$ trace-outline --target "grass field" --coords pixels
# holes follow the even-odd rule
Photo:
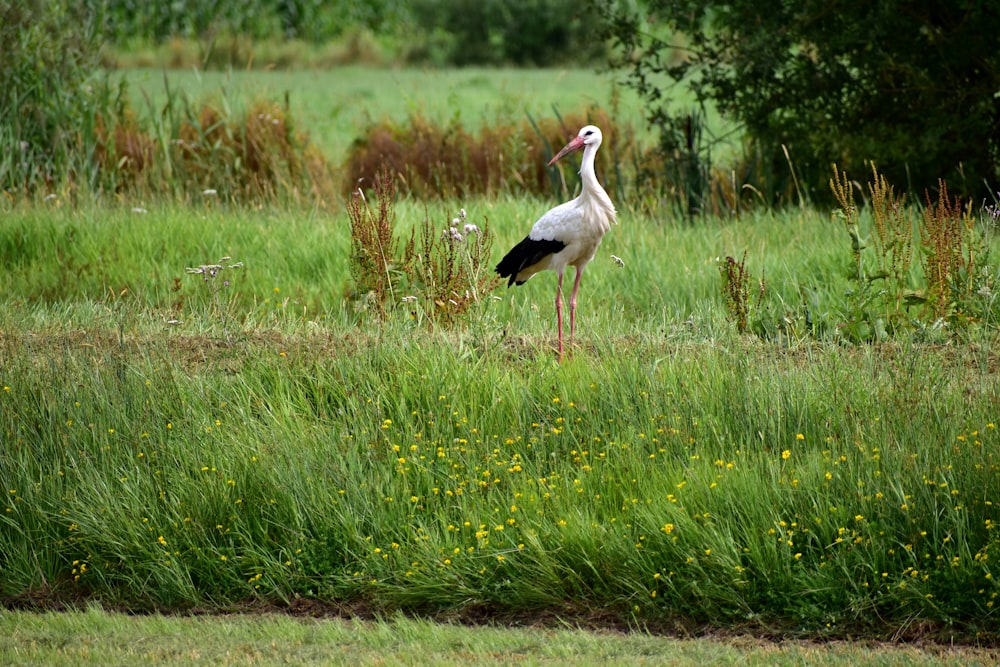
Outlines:
[[[980,316],[928,322],[912,309],[913,324],[877,344],[853,345],[835,333],[858,308],[851,239],[829,211],[801,210],[689,222],[665,214],[637,215],[626,206],[583,281],[576,355],[560,366],[553,355],[554,277],[541,275],[519,289],[498,288],[450,327],[432,327],[430,314],[399,303],[407,293],[394,293],[384,319],[363,308],[350,280],[350,230],[346,213],[133,200],[126,195],[115,201],[6,203],[0,233],[0,431],[5,453],[0,459],[0,593],[7,606],[34,607],[98,601],[109,608],[148,611],[277,609],[304,604],[365,615],[410,612],[454,620],[558,617],[661,632],[717,631],[815,639],[922,639],[993,645],[997,641],[995,557],[1000,496],[997,330],[992,289],[979,290]],[[495,260],[554,202],[505,196],[458,202],[399,202],[397,223],[406,230],[428,217],[443,229],[461,207],[496,235]],[[766,296],[756,312],[769,312],[782,333],[762,338],[737,332],[723,304],[718,258],[744,254],[751,275],[766,277]],[[412,82],[399,86],[438,100],[441,92]],[[189,273],[226,257],[221,274]],[[984,261],[988,285],[996,278],[996,265]]]

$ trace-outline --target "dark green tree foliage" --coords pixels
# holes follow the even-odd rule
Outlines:
[[[162,41],[175,37],[200,38],[212,32],[225,32],[257,39],[284,37],[319,42],[337,37],[349,29],[361,27],[377,31],[394,28],[409,12],[409,3],[405,0],[245,0],[175,0],[151,2],[147,0],[76,0],[92,11],[103,10],[106,16],[105,35],[115,43]]]
[[[428,47],[430,59],[441,64],[466,65],[499,65],[540,66],[558,64],[580,64],[591,62],[605,54],[604,44],[593,16],[579,0],[413,0],[414,20],[430,38]]]
[[[671,122],[663,81],[687,81],[702,102],[712,102],[725,114],[744,123],[748,136],[771,162],[772,169],[788,168],[780,145],[786,145],[800,178],[814,196],[823,196],[833,161],[854,176],[869,172],[863,162],[872,159],[887,178],[919,192],[935,188],[938,177],[946,178],[953,192],[979,196],[998,185],[1000,157],[1000,14],[995,4],[978,0],[787,0],[763,3],[756,0],[648,0],[645,15],[640,16],[633,5],[595,3],[609,20],[619,66],[630,67],[630,81],[649,102],[651,119],[666,127]],[[649,34],[651,24],[682,35],[684,49]]]

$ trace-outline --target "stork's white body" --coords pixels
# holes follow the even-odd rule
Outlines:
[[[560,360],[563,353],[562,328],[562,280],[566,267],[571,265],[577,267],[570,303],[570,345],[575,331],[575,315],[577,295],[583,270],[594,257],[603,237],[616,221],[616,211],[610,198],[597,180],[595,168],[595,158],[602,141],[602,133],[594,126],[587,126],[580,130],[579,134],[550,161],[550,165],[568,153],[583,148],[583,157],[580,171],[582,186],[579,196],[550,210],[535,223],[528,236],[513,248],[495,268],[502,277],[510,277],[508,285],[521,284],[540,271],[551,270],[557,272],[558,280],[556,303]]]

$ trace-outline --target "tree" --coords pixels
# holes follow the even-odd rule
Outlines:
[[[629,68],[629,81],[647,101],[650,119],[664,127],[676,122],[664,99],[662,80],[687,83],[702,104],[710,103],[745,126],[746,135],[771,162],[772,169],[788,169],[781,146],[786,145],[799,178],[816,195],[823,195],[834,162],[851,174],[867,174],[866,161],[874,161],[884,176],[917,192],[935,188],[938,178],[946,178],[952,191],[979,197],[997,188],[1000,169],[1000,12],[980,0],[780,0],[766,4],[755,0],[647,0],[644,15],[626,2],[603,6],[615,47],[614,65]],[[679,39],[654,36],[648,26],[659,27]]]
[[[602,41],[591,39],[595,29],[586,19],[580,0],[459,0],[413,0],[413,11],[416,22],[432,42],[436,41],[437,59],[444,64],[463,66],[474,65],[494,65],[541,66],[565,63],[591,62],[604,55]]]

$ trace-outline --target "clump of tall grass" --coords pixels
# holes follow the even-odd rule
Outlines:
[[[327,205],[333,197],[329,164],[297,128],[285,105],[264,101],[254,104],[244,116],[236,116],[225,104],[194,107],[175,90],[168,89],[168,100],[162,109],[149,108],[149,118],[140,118],[129,106],[124,83],[113,85],[109,76],[96,75],[103,11],[64,2],[0,3],[0,44],[4,45],[0,74],[0,143],[8,149],[0,152],[0,186],[10,198],[66,192],[96,194],[109,191],[117,193],[166,194],[197,201],[206,190],[230,202],[293,201]]]
[[[510,362],[502,355],[470,356],[441,337],[384,337],[378,346],[358,345],[348,335],[273,339],[233,357],[182,336],[161,337],[142,346],[74,345],[27,336],[0,340],[0,430],[6,453],[0,460],[0,593],[8,605],[95,597],[130,609],[212,607],[311,599],[320,603],[357,604],[369,610],[468,613],[595,610],[618,623],[671,623],[829,637],[924,633],[995,642],[1000,586],[992,570],[1000,539],[1000,434],[991,402],[967,400],[978,381],[962,350],[884,348],[774,353],[736,338],[677,351],[661,343],[600,342],[596,361],[556,368],[545,359]],[[986,397],[996,389],[996,376],[986,374],[981,389]]]
[[[493,240],[487,220],[481,227],[467,220],[465,209],[444,228],[425,217],[421,224],[412,226],[408,242],[397,231],[394,204],[396,181],[389,169],[384,167],[374,179],[374,194],[378,209],[372,207],[361,186],[356,190],[348,206],[351,229],[351,270],[359,305],[375,312],[383,318],[401,305],[409,310],[411,317],[433,323],[448,324],[462,319],[473,305],[482,301],[499,282],[491,270],[491,251]]]

